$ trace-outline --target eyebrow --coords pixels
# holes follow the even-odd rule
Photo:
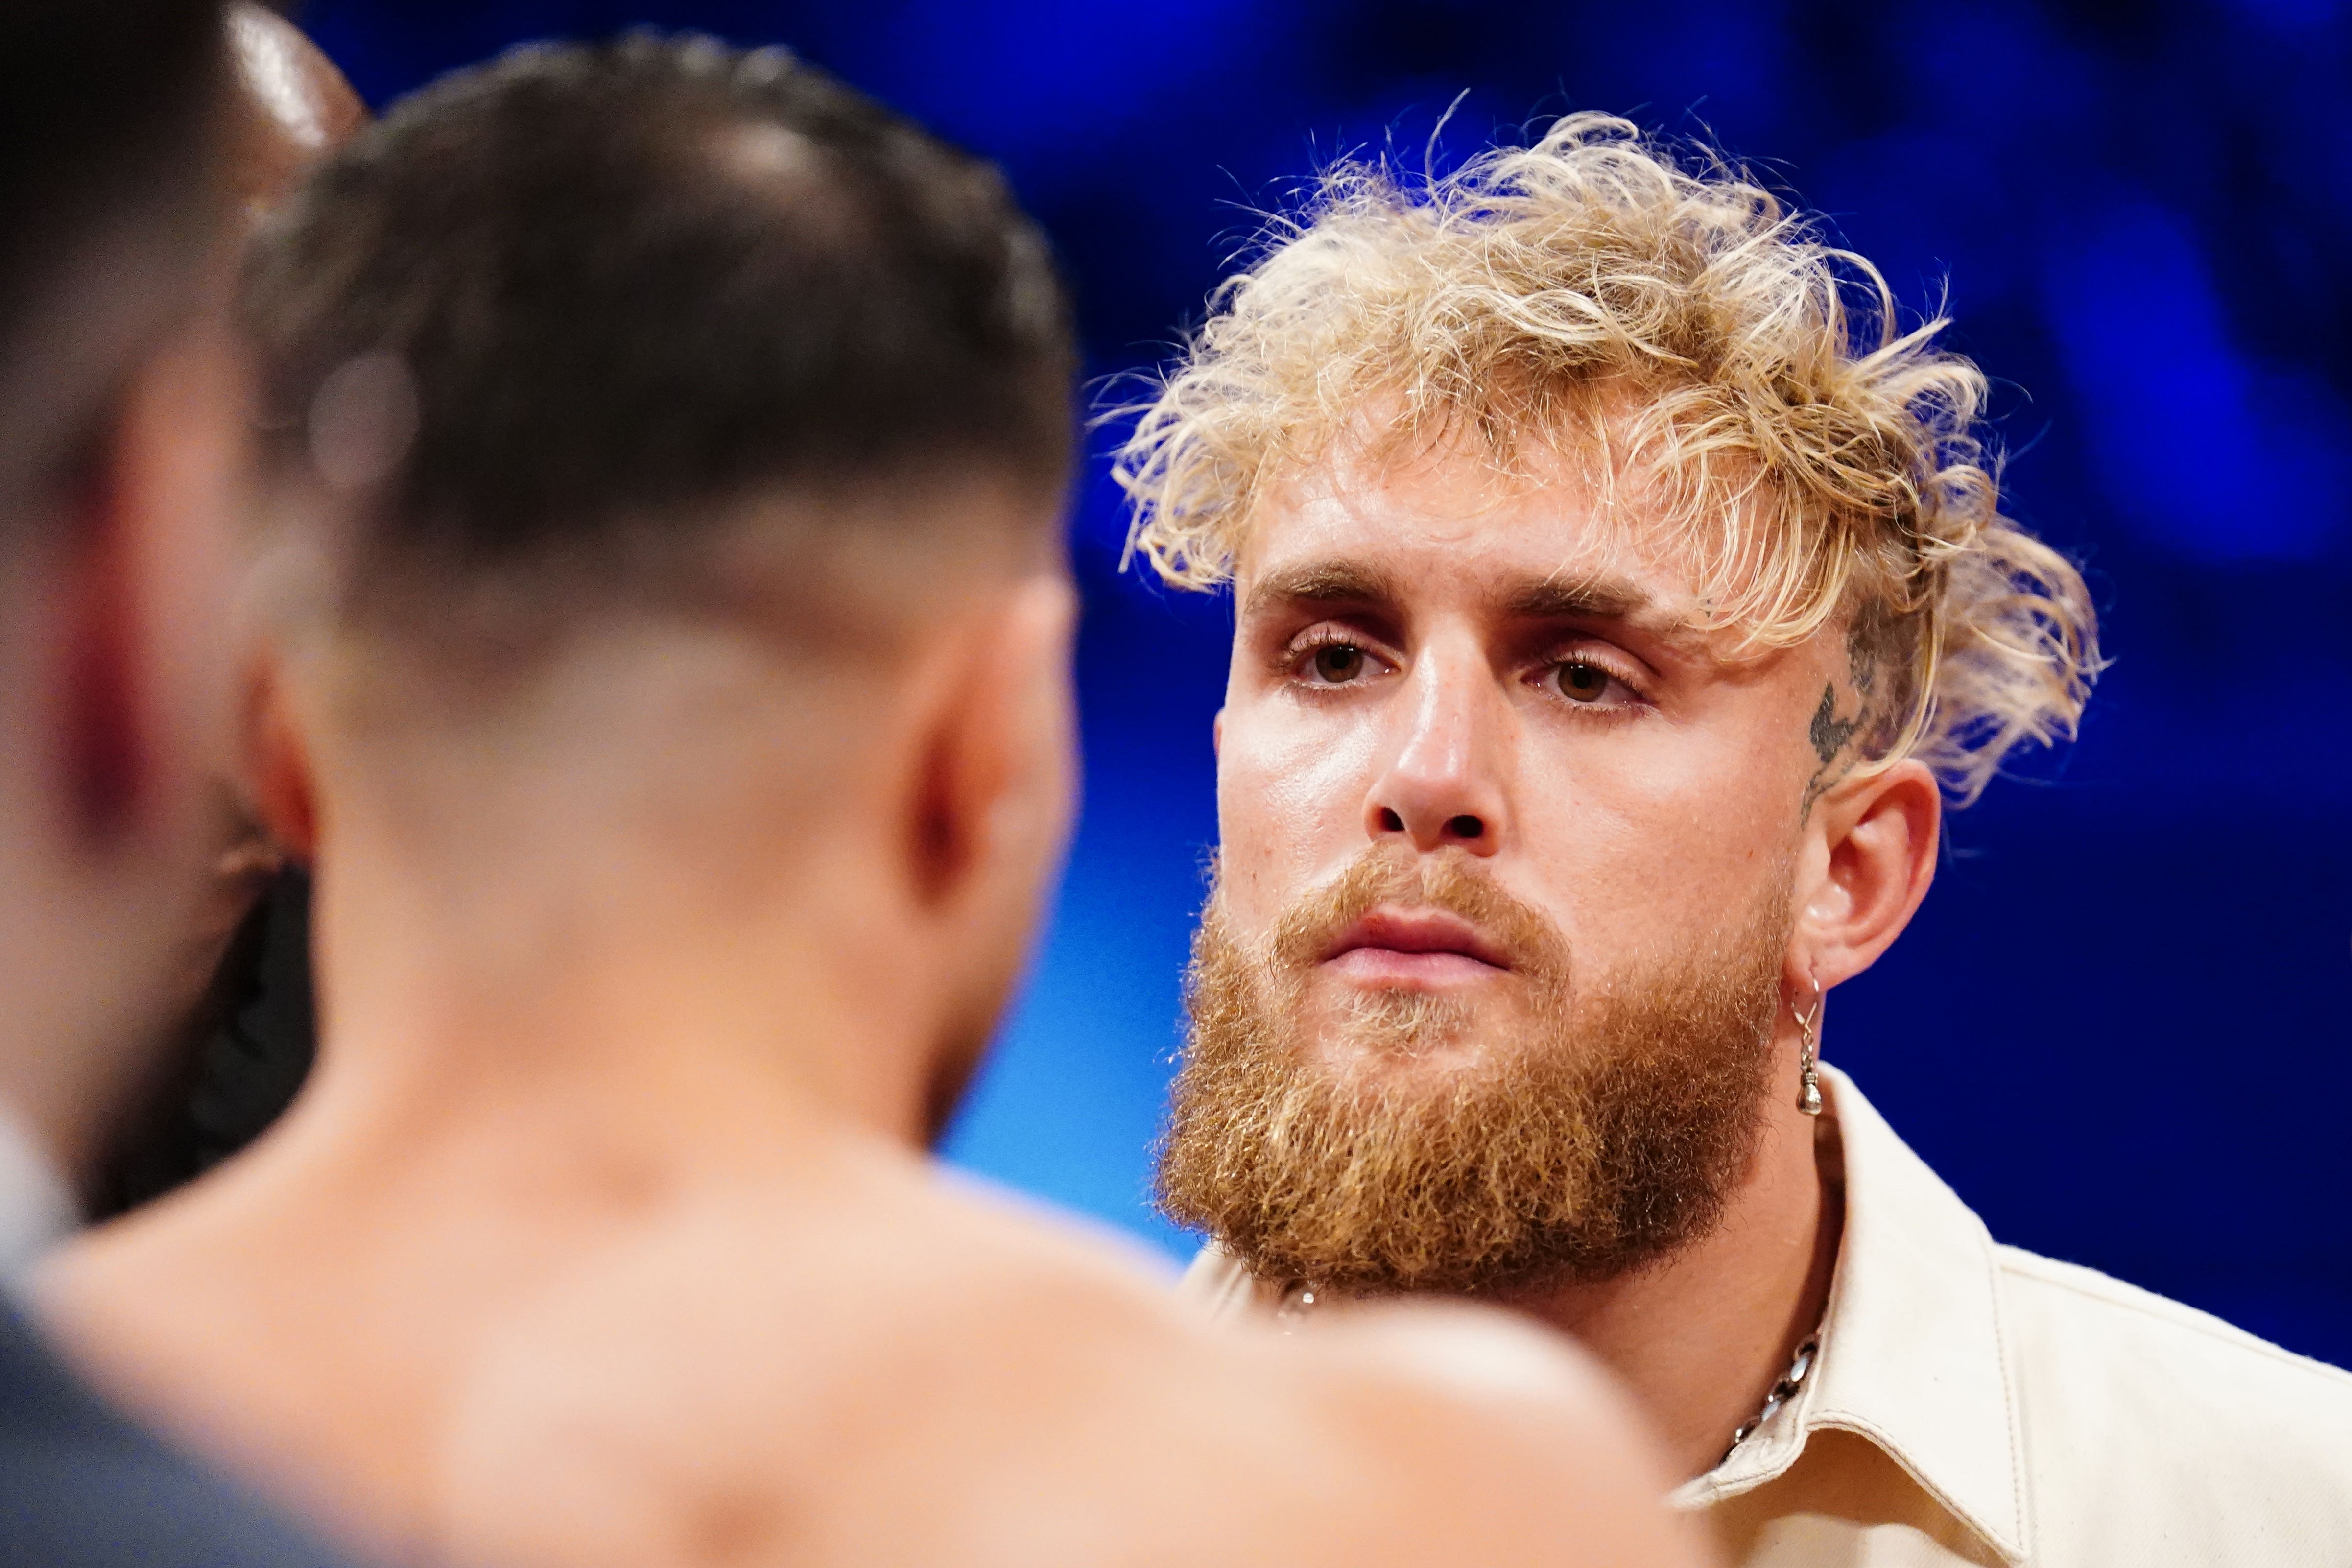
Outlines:
[[[1685,618],[1663,606],[1651,593],[1625,578],[1603,574],[1563,580],[1558,577],[1526,582],[1507,595],[1502,606],[1508,618],[1521,622],[1613,622],[1681,647],[1696,644],[1699,633]],[[1310,561],[1274,571],[1251,588],[1238,612],[1243,620],[1289,605],[1358,605],[1395,611],[1408,597],[1398,577],[1359,561]]]
[[[1281,604],[1349,604],[1391,606],[1402,601],[1394,578],[1374,568],[1349,562],[1316,562],[1275,571],[1252,586],[1241,609],[1244,617],[1265,612]]]
[[[1510,595],[1506,607],[1514,618],[1533,620],[1581,618],[1650,623],[1664,619],[1654,614],[1643,614],[1654,609],[1653,596],[1633,584],[1617,579],[1603,578],[1570,582],[1552,579],[1523,586]]]

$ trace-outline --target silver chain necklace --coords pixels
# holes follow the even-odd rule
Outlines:
[[[1807,1339],[1797,1350],[1788,1371],[1770,1389],[1759,1412],[1749,1421],[1737,1429],[1718,1466],[1728,1459],[1740,1445],[1769,1420],[1787,1401],[1798,1393],[1818,1360],[1819,1339],[1816,1335]]]
[[[1797,1349],[1787,1372],[1773,1384],[1757,1415],[1736,1429],[1718,1466],[1728,1459],[1740,1445],[1773,1417],[1785,1403],[1800,1391],[1818,1361],[1819,1335],[1807,1338]],[[1285,1333],[1296,1332],[1318,1306],[1318,1291],[1307,1282],[1295,1281],[1286,1289],[1273,1314]]]

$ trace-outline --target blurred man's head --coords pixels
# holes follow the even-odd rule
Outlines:
[[[1070,329],[1045,247],[993,171],[783,53],[639,37],[610,47],[529,48],[446,79],[399,106],[324,167],[269,236],[248,280],[247,310],[268,350],[275,498],[270,593],[289,658],[264,735],[272,812],[289,835],[319,835],[324,957],[332,988],[338,838],[395,844],[456,905],[450,941],[495,949],[545,935],[520,906],[666,910],[753,986],[812,942],[855,943],[873,1007],[940,1045],[940,1098],[961,1078],[1007,987],[1067,811],[1066,589],[1057,525],[1073,450]]]
[[[8,1041],[0,1053],[0,1093],[72,1167],[85,1163],[136,1073],[124,1054],[139,1047],[168,995],[170,958],[199,885],[206,838],[205,777],[219,765],[226,727],[226,542],[247,413],[239,361],[216,308],[226,254],[219,157],[222,17],[217,5],[144,0],[106,5],[26,0],[0,23],[0,952],[5,952]]]
[[[1681,166],[1621,122],[1586,115],[1429,185],[1353,166],[1327,174],[1312,211],[1229,290],[1136,431],[1121,472],[1139,510],[1134,547],[1173,584],[1234,586],[1238,629],[1218,742],[1222,860],[1192,973],[1193,1041],[1178,1084],[1161,1182],[1172,1213],[1214,1231],[1262,1273],[1365,1289],[1484,1289],[1613,1278],[1705,1234],[1747,1167],[1765,1121],[1797,1100],[1792,1012],[1870,964],[1906,924],[1931,875],[1941,789],[1969,802],[2015,746],[2070,733],[2096,667],[2093,614],[2075,570],[2006,518],[1977,433],[1985,378],[1933,343],[1939,321],[1904,332],[1880,278],[1731,170]]]
[[[314,161],[348,140],[369,118],[367,109],[339,68],[298,27],[278,13],[250,0],[235,0],[226,12],[236,89],[230,119],[227,174],[232,194],[249,222],[259,224],[284,201]]]
[[[234,750],[223,747],[219,768],[206,783],[209,872],[167,967],[172,976],[158,1016],[134,1018],[142,1044],[129,1048],[143,1065],[150,1094],[127,1102],[102,1170],[86,1173],[83,1196],[89,1217],[101,1221],[191,1179],[218,1158],[224,1136],[242,1146],[246,1115],[222,1120],[220,1106],[251,1107],[250,1117],[283,1101],[278,1087],[311,1049],[308,1036],[267,1029],[257,1037],[260,1048],[216,1049],[216,1037],[252,1002],[272,917],[255,907],[284,868],[282,853],[263,826]],[[249,233],[289,197],[308,167],[366,122],[367,110],[341,72],[301,31],[273,10],[238,0],[226,9],[228,62],[222,179],[239,227]],[[249,657],[247,626],[224,605],[216,631]]]

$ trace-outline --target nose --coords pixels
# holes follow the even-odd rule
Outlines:
[[[1393,709],[1402,729],[1389,760],[1367,795],[1365,826],[1374,841],[1399,837],[1423,853],[1451,845],[1482,857],[1497,853],[1507,825],[1497,763],[1509,719],[1482,656],[1471,649],[1424,648],[1404,679],[1403,702]]]

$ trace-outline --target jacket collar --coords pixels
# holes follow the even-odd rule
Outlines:
[[[1763,1485],[1793,1466],[1811,1432],[1828,1427],[1859,1434],[1888,1455],[1936,1501],[2011,1563],[2023,1562],[2028,1550],[2021,1437],[2005,1358],[1998,1268],[1990,1237],[1978,1216],[1902,1142],[1847,1077],[1824,1063],[1821,1073],[1836,1121],[1845,1184],[1844,1234],[1823,1320],[1817,1370],[1776,1417],[1712,1472],[1683,1487],[1675,1500],[1685,1507],[1703,1507]]]

